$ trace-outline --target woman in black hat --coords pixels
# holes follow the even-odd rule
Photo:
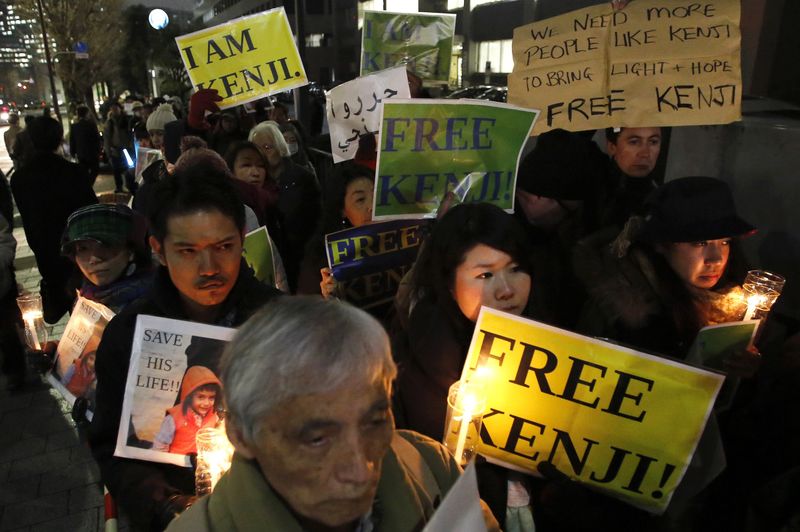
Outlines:
[[[698,331],[706,325],[741,319],[744,310],[742,299],[730,294],[744,276],[737,250],[737,240],[754,232],[754,228],[737,215],[730,190],[723,181],[707,177],[687,177],[671,181],[653,192],[645,203],[645,217],[631,217],[622,232],[610,246],[596,247],[595,242],[607,241],[601,234],[578,243],[574,254],[576,273],[585,285],[590,297],[579,326],[580,332],[617,341],[641,349],[683,359]],[[736,359],[730,362],[745,374],[750,367],[749,361]]]

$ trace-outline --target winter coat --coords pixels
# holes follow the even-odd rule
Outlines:
[[[221,387],[221,383],[211,370],[203,366],[192,366],[187,371],[182,381],[179,404],[167,409],[167,415],[172,417],[175,429],[172,440],[169,444],[169,453],[185,454],[196,452],[196,434],[199,429],[209,427],[213,428],[220,422],[215,408],[211,408],[199,421],[199,425],[195,422],[195,417],[200,418],[197,414],[191,411],[191,405],[185,408],[185,403],[188,397],[196,390],[204,385],[215,384]]]
[[[81,207],[97,203],[97,199],[84,168],[53,153],[38,152],[30,161],[17,169],[11,183],[12,191],[23,222],[26,238],[36,258],[37,265],[43,280],[43,300],[46,321],[51,323],[57,320],[70,308],[73,294],[66,294],[67,281],[75,270],[74,265],[61,254],[61,240],[69,214]]]
[[[93,121],[86,119],[81,119],[71,125],[70,130],[70,153],[80,161],[90,163],[97,163],[99,159],[101,139],[97,127]]]
[[[396,431],[382,462],[380,479],[378,484],[372,516],[376,522],[376,530],[391,532],[409,532],[421,529],[431,518],[435,509],[460,475],[460,469],[448,451],[439,444],[414,432]],[[300,532],[304,530],[291,510],[266,481],[257,463],[253,460],[247,460],[237,454],[228,473],[221,478],[212,494],[200,500],[170,524],[167,530],[171,532],[196,532],[219,531],[242,532],[269,530],[285,532]]]
[[[96,367],[97,378],[96,407],[89,431],[89,441],[93,455],[100,467],[103,482],[118,502],[139,527],[149,528],[153,522],[158,506],[171,496],[177,494],[191,494],[194,490],[194,475],[191,469],[146,461],[118,458],[114,455],[137,316],[141,314],[184,320],[188,318],[182,306],[179,293],[171,281],[167,270],[163,266],[157,272],[152,290],[144,297],[127,307],[107,325],[97,352]],[[266,286],[256,280],[242,260],[237,282],[224,302],[220,312],[223,317],[218,325],[239,326],[264,304],[281,293],[275,289]]]
[[[660,275],[654,262],[643,249],[634,246],[622,257],[617,257],[611,247],[613,228],[588,236],[577,244],[573,253],[575,273],[584,285],[589,297],[577,326],[578,332],[591,336],[609,339],[642,350],[681,359],[685,357],[698,330],[679,330],[672,305],[673,291]],[[693,288],[690,292],[698,323],[702,326],[740,319],[743,310],[739,303],[726,304],[726,293]]]

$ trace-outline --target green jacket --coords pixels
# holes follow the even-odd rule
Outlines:
[[[383,532],[409,532],[422,529],[450,488],[461,474],[461,469],[442,445],[420,434],[409,431],[395,431],[391,446],[384,457],[376,498],[381,502],[377,512],[376,530]],[[222,477],[211,495],[202,498],[169,525],[166,532],[239,532],[273,530],[284,532],[299,532],[303,530],[292,514],[267,483],[256,463],[236,455],[228,473]]]

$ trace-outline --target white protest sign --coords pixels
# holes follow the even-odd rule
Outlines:
[[[94,398],[96,382],[95,369],[96,350],[106,326],[115,315],[113,311],[101,304],[79,297],[71,313],[70,318],[58,345],[54,367],[48,376],[48,380],[55,389],[60,392],[69,403],[73,404],[78,396],[85,398],[88,402],[87,418],[91,421],[94,408]]]
[[[353,159],[358,148],[358,140],[361,135],[378,132],[380,128],[382,101],[391,98],[410,98],[407,75],[405,65],[385,70],[361,77],[338,86],[326,93],[326,108],[330,134],[332,152],[335,163]]]
[[[143,315],[139,315],[137,319],[118,435],[115,456],[146,460],[190,467],[188,454],[196,452],[195,435],[200,428],[216,426],[221,421],[217,413],[221,408],[221,385],[217,376],[220,357],[225,345],[233,337],[234,329]]]

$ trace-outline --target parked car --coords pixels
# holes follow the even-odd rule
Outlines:
[[[492,87],[476,96],[477,99],[486,100],[505,103],[507,101],[508,87]]]
[[[444,97],[448,99],[475,98],[479,98],[479,94],[480,95],[488,90],[492,89],[497,87],[489,85],[478,85],[455,90],[455,91]]]

